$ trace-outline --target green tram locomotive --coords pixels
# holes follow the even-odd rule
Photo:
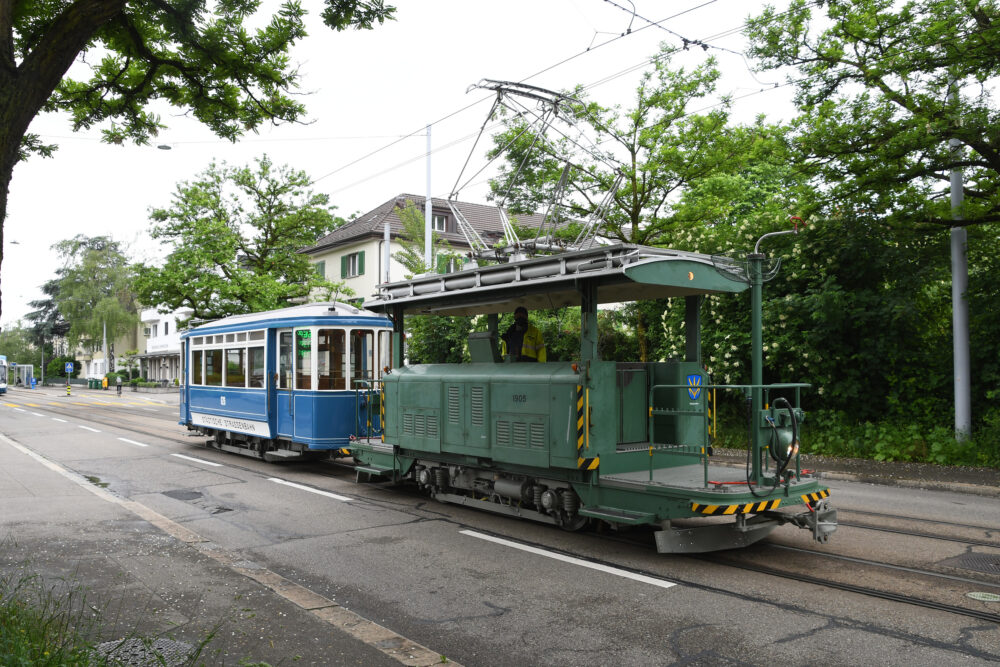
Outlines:
[[[829,489],[798,466],[798,425],[805,416],[800,406],[801,384],[762,385],[760,295],[763,254],[750,255],[745,265],[695,253],[621,244],[515,261],[380,285],[375,299],[364,303],[365,308],[389,315],[394,325],[393,368],[362,404],[385,426],[381,438],[359,438],[352,444],[359,480],[413,481],[435,498],[578,530],[593,519],[619,527],[652,524],[658,551],[665,553],[703,552],[750,545],[786,522],[809,530],[822,543],[836,530],[836,511],[828,506]],[[598,359],[597,304],[668,297],[685,299],[686,354],[684,358],[652,363],[623,363]],[[699,303],[704,295],[738,292],[753,288],[753,385],[711,385],[701,362]],[[520,364],[500,355],[498,343],[498,313],[510,313],[519,305],[535,309],[581,306],[580,352],[578,360]],[[471,363],[403,365],[403,335],[405,315],[487,315],[488,329],[468,337]],[[723,390],[743,392],[752,401],[747,468],[712,464],[710,444],[712,393]]]

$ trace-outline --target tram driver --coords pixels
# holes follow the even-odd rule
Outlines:
[[[529,323],[527,309],[523,306],[518,306],[514,312],[515,321],[501,337],[502,343],[502,351],[504,355],[510,354],[515,361],[546,362],[546,349],[542,334],[538,328]]]

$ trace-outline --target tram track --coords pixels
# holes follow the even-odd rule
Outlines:
[[[759,548],[754,554],[748,551],[737,554],[705,554],[687,556],[699,561],[842,591],[864,596],[971,618],[1000,625],[1000,614],[919,597],[898,591],[880,589],[793,570],[772,567],[748,558],[762,558]],[[149,416],[125,411],[106,412],[97,409],[79,410],[87,406],[61,406],[47,403],[37,409],[101,426],[121,428],[188,446],[203,444],[194,442],[190,434],[172,423],[173,428],[164,428],[165,424],[149,425]],[[1000,589],[1000,584],[916,568],[764,542],[761,547],[795,552],[806,557],[847,561],[866,566],[954,582]],[[865,530],[872,530],[927,539],[944,540],[968,545],[1000,548],[1000,543],[887,527],[841,522],[841,526]],[[653,570],[631,568],[613,560],[594,558],[566,552],[566,554],[612,567],[625,568],[644,575],[708,589],[714,587],[694,580],[675,579]],[[914,517],[904,517],[860,510],[850,510],[860,515],[917,521],[972,530],[991,532],[999,529]],[[636,537],[614,536],[593,532],[592,536],[605,542],[622,542],[655,552],[648,533]],[[350,471],[354,466],[340,462],[327,462],[326,466],[317,466],[311,471],[321,476],[335,478],[344,471]],[[502,535],[506,539],[510,539],[530,546],[559,551],[550,545]],[[239,461],[239,456],[233,455],[234,461]]]
[[[931,600],[897,592],[883,590],[792,571],[773,568],[755,563],[743,563],[714,554],[697,556],[702,561],[743,570],[819,586],[918,607],[977,619],[1000,625],[1000,614]],[[976,580],[975,584],[997,586]],[[921,574],[934,575],[937,573],[925,573]]]

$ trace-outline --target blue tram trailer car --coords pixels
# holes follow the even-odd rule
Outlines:
[[[382,426],[373,388],[387,367],[391,367],[391,322],[385,317],[341,303],[314,303],[260,313],[232,316],[193,328],[182,334],[183,386],[180,398],[180,423],[209,437],[210,446],[271,461],[346,455],[352,435],[379,436]]]

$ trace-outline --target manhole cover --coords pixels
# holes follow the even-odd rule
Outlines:
[[[970,598],[978,601],[991,602],[1000,602],[1000,595],[992,593],[980,592],[971,592],[966,595]]]
[[[189,664],[195,647],[188,643],[164,639],[158,639],[154,641],[146,641],[136,638],[120,640],[105,642],[95,647],[97,653],[111,664],[132,667],[172,667]]]
[[[164,495],[178,500],[187,501],[193,501],[201,498],[203,494],[201,492],[190,490],[174,490],[163,492]]]
[[[942,565],[991,574],[1000,575],[1000,556],[973,553],[963,554],[963,555],[941,561],[940,564]]]

